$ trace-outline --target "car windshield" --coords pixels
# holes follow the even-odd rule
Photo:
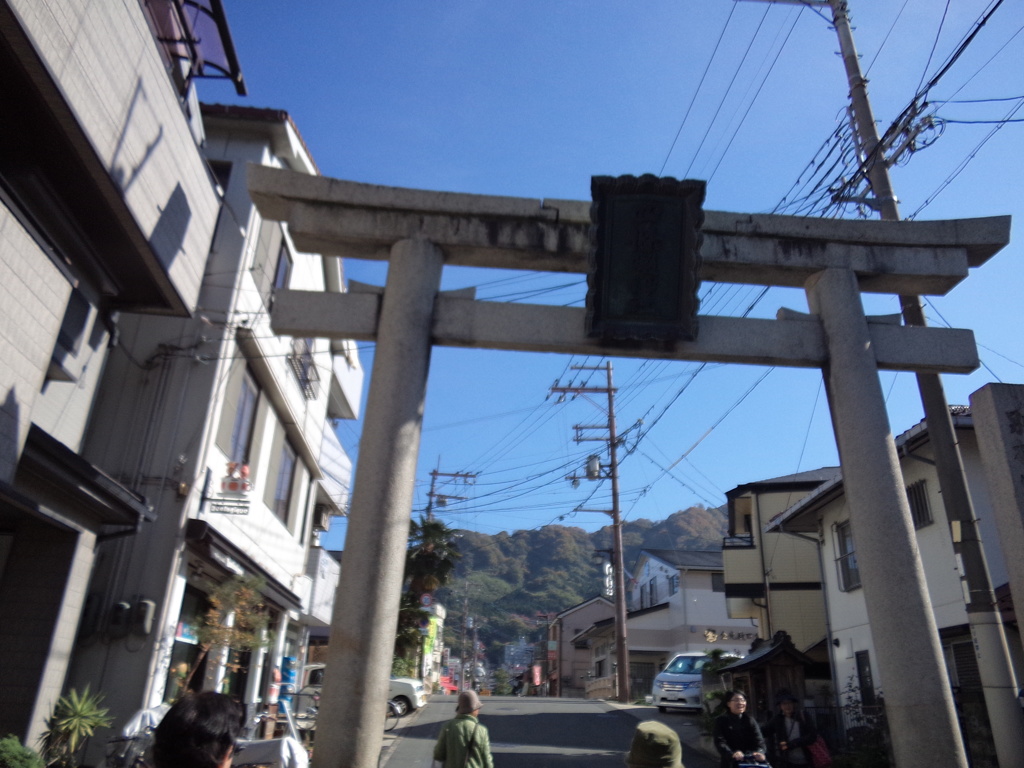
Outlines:
[[[678,674],[698,674],[707,661],[707,658],[702,656],[698,657],[692,656],[679,656],[670,663],[664,671],[669,673]]]

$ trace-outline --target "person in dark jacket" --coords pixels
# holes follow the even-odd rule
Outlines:
[[[724,699],[728,712],[716,719],[713,731],[713,743],[721,756],[720,768],[731,768],[746,755],[750,755],[759,762],[765,762],[766,745],[760,729],[753,717],[746,713],[746,697],[741,691],[727,691]]]
[[[794,696],[785,694],[780,701],[780,711],[769,721],[764,730],[764,735],[775,747],[778,758],[782,765],[793,766],[809,766],[813,763],[805,747],[816,741],[818,735],[816,727],[806,715],[798,709],[798,699]]]

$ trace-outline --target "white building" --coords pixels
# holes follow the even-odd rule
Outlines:
[[[742,655],[745,649],[758,635],[757,623],[746,617],[737,619],[730,617],[726,607],[723,556],[721,551],[704,551],[651,549],[641,551],[634,567],[628,600],[634,613],[664,605],[666,610],[650,613],[651,618],[642,621],[638,614],[636,631],[630,624],[630,651],[662,649],[669,655],[660,663],[659,670],[676,653],[707,650],[717,647],[727,647],[730,652]]]
[[[719,649],[741,657],[759,633],[757,623],[749,618],[730,618],[726,605],[723,560],[721,551],[641,550],[637,558],[627,596],[631,609],[627,616],[627,641],[630,665],[631,695],[635,698],[650,694],[654,676],[678,653]],[[591,678],[586,687],[587,698],[613,696],[615,648],[614,617],[598,622],[571,640],[577,643],[588,643],[591,650]]]
[[[104,543],[88,597],[103,611],[124,604],[132,614],[152,605],[153,631],[132,627],[123,642],[110,642],[110,631],[100,620],[75,657],[73,684],[107,692],[107,703],[119,717],[179,695],[187,673],[200,664],[190,686],[222,690],[253,706],[262,703],[278,667],[287,681],[304,659],[308,625],[329,623],[337,563],[317,547],[317,536],[346,505],[351,466],[331,427],[331,419],[353,417],[358,410],[363,374],[353,345],[273,336],[268,319],[275,288],[342,291],[341,260],[296,251],[283,225],[261,220],[247,194],[246,162],[318,172],[288,114],[273,110],[203,105],[207,160],[224,193],[222,210],[194,317],[185,319],[122,318],[122,354],[111,355],[84,453],[98,464],[132,480],[153,503],[156,520],[137,535]],[[257,651],[233,650],[201,658],[194,630],[203,619],[210,590],[233,575],[258,576],[266,585],[263,596],[272,616],[274,646]],[[317,576],[322,576],[323,588],[312,588]]]
[[[826,611],[827,646],[833,671],[833,683],[837,691],[852,689],[865,705],[873,704],[879,694],[884,695],[886,681],[880,678],[871,632],[886,630],[869,624],[857,563],[856,533],[852,528],[841,475],[825,483],[767,524],[764,534],[810,537],[818,542],[822,565],[820,573]],[[985,712],[975,651],[968,622],[962,568],[954,549],[951,528],[942,500],[926,424],[922,422],[895,439],[917,537],[917,542],[954,696],[969,728],[982,727],[982,731],[967,733],[973,753],[985,737]],[[968,408],[953,406],[953,420],[992,583],[1001,600],[1008,645],[1019,680],[1024,669],[1018,628],[1007,594],[1007,574]],[[892,588],[898,594],[899,584]]]

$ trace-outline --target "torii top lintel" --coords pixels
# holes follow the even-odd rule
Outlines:
[[[250,164],[248,188],[263,217],[286,222],[295,245],[305,251],[352,258],[387,259],[394,242],[407,238],[429,239],[444,250],[446,264],[541,271],[586,273],[590,248],[590,202],[477,195],[375,186]],[[955,220],[898,222],[841,220],[704,211],[701,279],[709,281],[801,287],[809,276],[831,266],[853,270],[862,291],[899,294],[943,295],[1009,242],[1010,216]]]

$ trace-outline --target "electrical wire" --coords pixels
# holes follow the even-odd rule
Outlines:
[[[659,176],[663,174],[697,98],[705,82],[708,72],[716,57],[727,29],[735,11],[736,3],[733,3],[730,7],[729,13],[710,56],[689,104],[686,110],[659,171]]]

